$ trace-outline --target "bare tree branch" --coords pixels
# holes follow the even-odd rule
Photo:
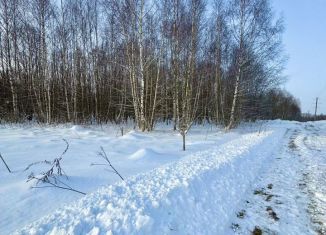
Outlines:
[[[99,154],[98,155],[104,159],[107,163],[106,164],[96,163],[91,163],[91,166],[98,165],[106,165],[110,166],[115,174],[117,174],[124,182],[124,178],[121,175],[115,168],[111,163],[103,147],[102,146],[100,147],[101,151],[97,153]]]
[[[0,152],[0,158],[1,158],[9,173],[12,173],[10,169],[5,161],[2,156]]]

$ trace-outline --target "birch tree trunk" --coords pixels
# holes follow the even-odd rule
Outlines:
[[[140,108],[139,106],[140,112],[140,123],[138,124],[139,128],[143,131],[145,131],[146,127],[145,110],[144,99],[145,101],[145,87],[144,68],[143,47],[143,27],[144,7],[144,0],[141,0],[140,12],[139,16],[138,29],[138,36],[139,56],[139,70],[140,90]]]

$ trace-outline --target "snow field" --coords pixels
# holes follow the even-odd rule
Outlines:
[[[121,182],[101,189],[85,197],[73,204],[65,207],[15,233],[16,234],[144,234],[169,234],[175,232],[179,234],[223,234],[232,214],[243,196],[254,181],[262,166],[272,156],[271,152],[278,144],[284,133],[284,129],[275,131],[265,131],[261,133],[244,134],[239,138],[217,147],[185,156],[182,160],[160,167],[149,172],[130,177],[126,182]]]
[[[220,129],[209,125],[195,125],[187,136],[187,152],[181,151],[181,136],[176,132],[171,132],[171,126],[159,124],[154,132],[144,133],[133,131],[131,127],[125,127],[125,135],[121,137],[119,127],[110,125],[102,126],[38,126],[0,125],[0,150],[14,173],[9,174],[2,163],[0,167],[0,234],[110,234],[249,234],[258,226],[266,234],[323,234],[326,230],[325,186],[326,140],[326,122],[300,123],[299,122],[273,121],[243,124],[237,129],[227,133]],[[76,189],[87,193],[87,196],[55,188],[32,189],[33,182],[26,183],[27,176],[32,172],[39,173],[47,169],[47,165],[35,165],[28,171],[23,171],[29,163],[45,160],[51,160],[61,154],[65,146],[62,138],[68,139],[70,147],[62,161],[62,167],[67,173],[70,179],[59,178]],[[114,166],[127,181],[121,181],[107,166],[90,166],[91,163],[103,163],[97,154],[100,146],[104,148]]]
[[[105,166],[89,166],[93,163],[105,163],[97,154],[102,145],[111,162],[123,177],[127,178],[140,173],[147,172],[159,166],[177,161],[191,154],[211,148],[241,137],[243,133],[253,132],[252,127],[249,131],[245,129],[227,133],[213,126],[207,125],[200,125],[194,126],[187,136],[187,151],[183,153],[182,148],[181,136],[176,132],[171,131],[172,127],[160,123],[152,133],[141,133],[133,130],[131,124],[124,127],[124,136],[120,136],[120,128],[114,125],[94,126],[74,126],[68,125],[50,126],[28,125],[0,125],[0,152],[13,172],[11,175],[0,161],[0,234],[7,235],[18,229],[23,227],[44,216],[52,213],[57,209],[69,204],[83,197],[83,195],[69,191],[56,188],[31,189],[35,182],[25,183],[30,173],[38,174],[47,170],[50,165],[43,164],[35,165],[27,171],[23,171],[30,163],[47,160],[51,161],[62,153],[66,146],[62,139],[65,138],[69,143],[69,148],[62,161],[61,166],[68,176],[68,181],[63,176],[60,180],[72,187],[88,194],[104,186],[112,185],[120,180],[118,176],[112,173],[110,168]]]

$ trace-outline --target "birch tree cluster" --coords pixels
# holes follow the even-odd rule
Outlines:
[[[281,76],[285,59],[282,49],[282,38],[283,26],[282,19],[276,17],[269,0],[216,0],[212,1],[198,0],[0,0],[0,119],[8,121],[23,121],[27,118],[46,123],[71,122],[78,123],[103,123],[110,122],[121,123],[129,118],[134,119],[138,128],[143,131],[151,131],[157,121],[172,122],[175,128],[185,135],[193,122],[206,120],[232,128],[243,119],[274,118],[278,111],[273,110],[273,99],[269,97],[278,93],[270,91],[277,89],[283,80]]]

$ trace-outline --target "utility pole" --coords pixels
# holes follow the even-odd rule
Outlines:
[[[315,121],[317,119],[317,115],[318,101],[318,97],[316,97],[315,110]]]

